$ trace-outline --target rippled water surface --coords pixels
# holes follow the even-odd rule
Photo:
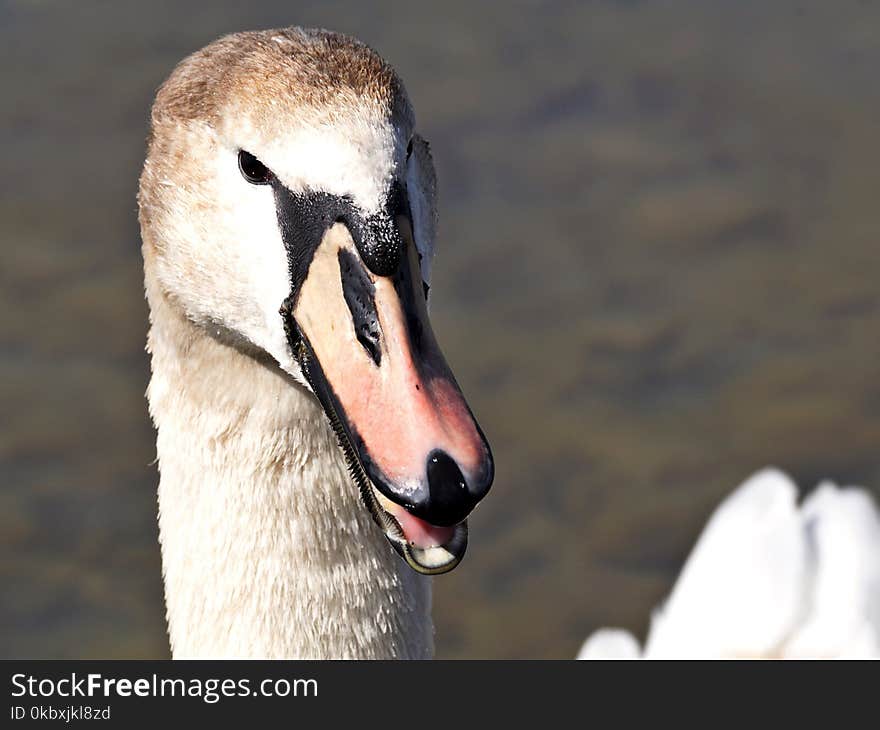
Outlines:
[[[0,0],[0,134],[4,143],[0,181],[0,586],[0,656],[166,657],[156,525],[154,437],[142,399],[148,376],[135,191],[152,94],[177,60],[226,31],[294,24],[319,25],[355,34],[378,49],[404,77],[439,167],[442,241],[432,290],[437,334],[496,452],[497,485],[473,519],[470,552],[460,569],[436,581],[437,646],[440,657],[568,657],[598,625],[617,624],[643,634],[651,607],[664,595],[705,518],[719,498],[757,467],[775,462],[807,486],[826,476],[880,488],[880,254],[880,85],[880,4],[868,2],[664,2],[436,3],[284,2],[152,3]]]

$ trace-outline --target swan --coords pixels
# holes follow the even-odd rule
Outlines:
[[[415,132],[414,114],[399,76],[374,51],[354,39],[323,30],[285,29],[227,35],[181,61],[158,91],[152,110],[147,152],[138,192],[151,367],[147,398],[157,437],[159,531],[170,647],[174,658],[430,658],[433,653],[430,576],[455,568],[467,546],[467,518],[494,480],[492,454],[434,338],[426,312],[436,221],[434,169],[427,142]]]
[[[798,489],[789,476],[777,469],[767,468],[752,476],[718,506],[700,535],[667,601],[653,613],[644,650],[629,632],[619,629],[600,629],[588,638],[577,658],[880,658],[880,514],[869,493],[859,488],[841,488],[831,482],[823,482],[798,506]]]

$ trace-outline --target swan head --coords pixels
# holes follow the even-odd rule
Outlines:
[[[150,142],[139,193],[145,267],[170,305],[215,338],[274,363],[317,397],[332,425],[366,507],[400,555],[418,572],[430,574],[449,571],[462,559],[467,543],[467,516],[488,491],[494,475],[491,452],[434,338],[426,311],[436,221],[434,172],[427,143],[415,133],[413,112],[399,77],[371,49],[349,38],[324,31],[287,29],[226,36],[184,60],[160,89],[152,113]]]

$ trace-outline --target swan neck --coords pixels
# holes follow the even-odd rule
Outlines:
[[[169,633],[173,657],[310,658],[429,658],[433,652],[430,580],[413,572],[397,557],[361,503],[328,423],[312,395],[271,363],[187,320],[151,283],[148,270],[147,293],[152,315],[148,346],[153,366],[147,399],[157,432],[159,524]]]

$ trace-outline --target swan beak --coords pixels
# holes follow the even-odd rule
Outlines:
[[[338,221],[324,232],[294,301],[287,303],[286,322],[291,348],[336,431],[365,503],[399,554],[418,572],[429,574],[448,572],[461,560],[467,546],[467,516],[488,491],[495,473],[491,452],[437,344],[427,316],[426,297],[409,219],[402,214],[388,219],[393,224],[400,255],[395,266],[369,267],[348,225]]]

